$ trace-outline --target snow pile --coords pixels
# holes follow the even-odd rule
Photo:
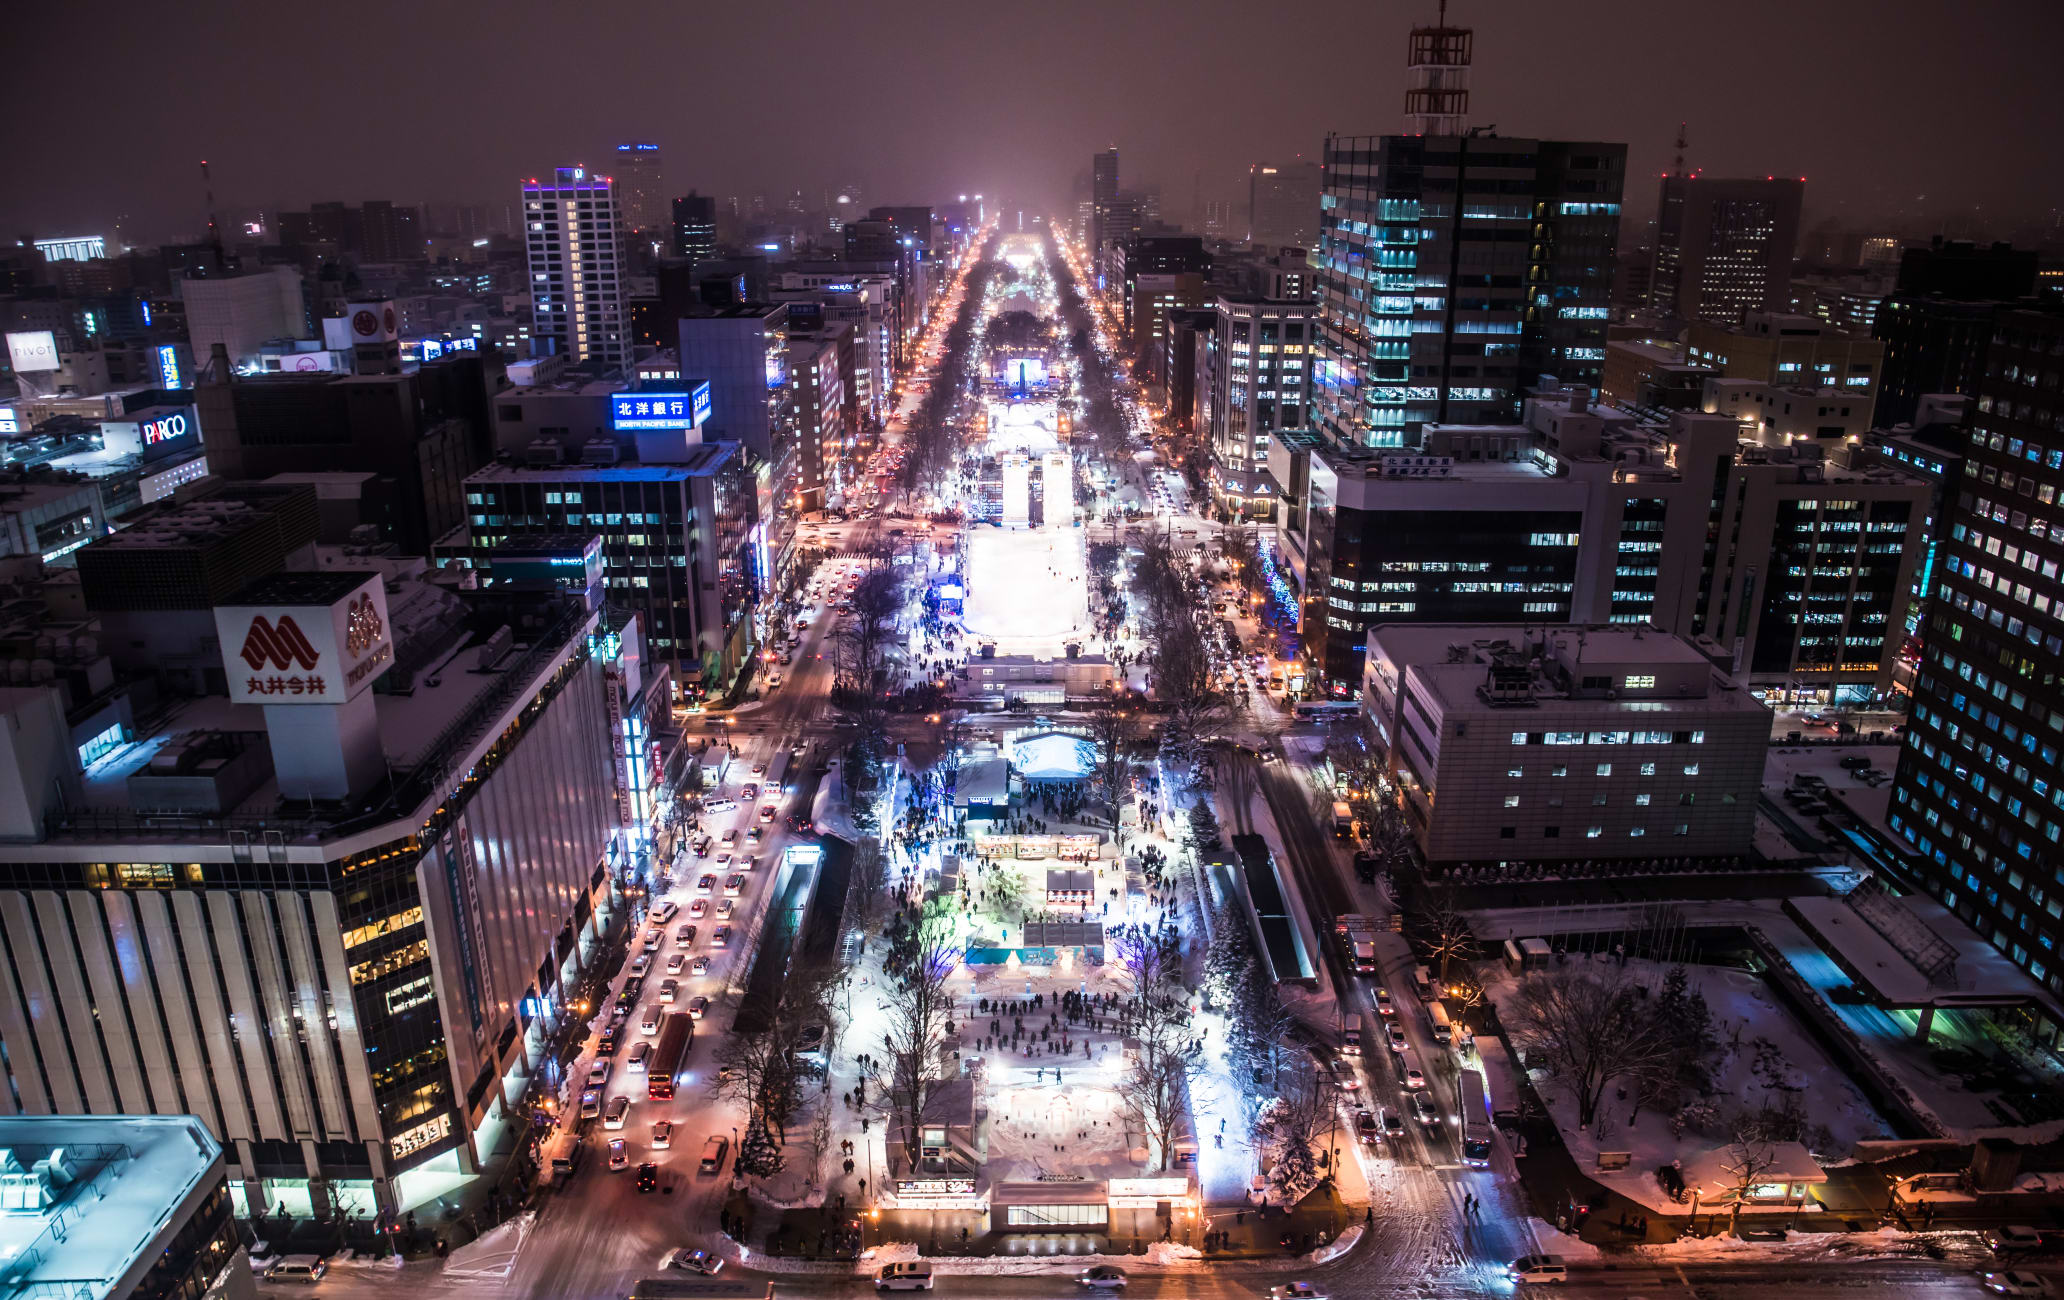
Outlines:
[[[1976,1264],[1990,1258],[1975,1232],[1916,1234],[1889,1227],[1862,1233],[1795,1233],[1783,1242],[1746,1242],[1731,1234],[1702,1238],[1686,1237],[1672,1243],[1634,1247],[1634,1254],[1668,1262],[1762,1260],[1852,1260],[1924,1258],[1931,1246],[1942,1249],[1951,1261]]]
[[[1150,1264],[1165,1266],[1184,1261],[1200,1259],[1202,1254],[1197,1248],[1169,1241],[1157,1241],[1150,1244],[1146,1253],[1146,1258]]]
[[[1596,1260],[1602,1255],[1599,1248],[1573,1235],[1562,1232],[1551,1224],[1538,1218],[1531,1218],[1530,1222],[1532,1234],[1538,1244],[1540,1252],[1557,1255],[1568,1261]]]
[[[920,1253],[917,1244],[909,1242],[894,1242],[882,1244],[863,1253],[861,1259],[871,1265],[913,1262],[919,1259]]]
[[[1324,1263],[1341,1256],[1352,1250],[1363,1234],[1364,1225],[1357,1223],[1349,1226],[1335,1239],[1309,1253],[1305,1258],[1314,1263]]]
[[[535,1214],[527,1212],[497,1226],[474,1241],[452,1252],[443,1270],[447,1277],[504,1280],[512,1273],[518,1254],[535,1224]]]

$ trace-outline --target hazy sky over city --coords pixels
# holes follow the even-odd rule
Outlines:
[[[197,161],[210,158],[223,212],[320,200],[509,201],[519,177],[574,160],[597,165],[615,140],[644,137],[664,146],[669,190],[770,197],[857,181],[869,202],[923,202],[975,190],[1039,206],[1063,201],[1094,148],[1119,144],[1127,182],[1160,181],[1168,214],[1181,218],[1199,184],[1205,198],[1242,194],[1247,163],[1316,154],[1324,134],[1400,130],[1406,31],[1434,16],[1434,1],[1046,0],[1036,4],[756,0],[752,3],[379,3],[315,6],[217,0],[188,7],[118,1],[92,5],[27,5],[11,16],[9,74],[0,80],[15,180],[0,195],[0,218],[11,236],[105,232],[118,218],[145,240],[199,231],[205,219]],[[2064,3],[2042,0],[1739,0],[1723,5],[1662,6],[1640,0],[1453,0],[1450,19],[1476,28],[1473,121],[1507,133],[1628,142],[1631,208],[1646,209],[1681,118],[1690,122],[1691,161],[1711,174],[1807,175],[1809,215],[1879,220],[1926,210],[2032,217],[2064,201],[2052,154],[2064,126],[2053,61],[2064,44]]]

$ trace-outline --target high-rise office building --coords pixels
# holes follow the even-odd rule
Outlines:
[[[2031,250],[2017,250],[2003,243],[1982,247],[1966,242],[1935,240],[1930,247],[1905,249],[1893,293],[1885,300],[1872,327],[1873,336],[1884,344],[1883,377],[1877,394],[1876,421],[1882,428],[1913,421],[1924,397],[1933,393],[1975,395],[1997,314],[2037,290],[2037,255]]]
[[[1090,250],[1093,256],[1108,236],[1111,222],[1111,211],[1119,192],[1119,168],[1118,149],[1114,146],[1093,155],[1092,188],[1092,211],[1089,235]]]
[[[1256,242],[1309,246],[1316,242],[1323,177],[1319,164],[1302,160],[1280,165],[1253,164],[1250,168],[1247,239]]]
[[[687,195],[672,199],[671,256],[701,263],[714,260],[717,249],[715,198],[692,191]]]
[[[1932,606],[1923,627],[1924,650],[1889,814],[1889,825],[1914,845],[1923,886],[2037,979],[2064,993],[2064,968],[2054,950],[2064,934],[2056,867],[2064,834],[2064,782],[2058,782],[2059,732],[2064,730],[2064,599],[2064,524],[2055,505],[2064,488],[2064,389],[2056,382],[2064,361],[2064,312],[2019,308],[1998,314],[1980,380],[1960,492],[1950,505],[1949,534],[1936,567]]]
[[[1652,287],[1653,308],[1677,319],[1731,325],[1752,311],[1782,312],[1790,309],[1790,281],[1804,189],[1804,178],[1712,179],[1679,171],[1663,177],[1657,223],[1657,245]]]
[[[616,145],[615,175],[621,220],[625,234],[638,233],[657,239],[668,228],[661,149],[657,144],[648,142],[628,142]]]
[[[521,188],[533,307],[533,348],[540,354],[566,355],[576,362],[597,361],[619,366],[629,358],[629,345],[618,262],[620,225],[615,184],[611,177],[595,175],[582,166],[556,168],[551,180],[528,179]]]
[[[1317,267],[1323,319],[1315,396],[1321,430],[1335,443],[1351,447],[1411,447],[1426,423],[1493,423],[1517,418],[1522,389],[1543,375],[1596,386],[1603,364],[1624,173],[1625,146],[1486,136],[1329,136]]]
[[[1221,293],[1214,303],[1215,320],[1197,383],[1204,415],[1199,431],[1208,435],[1212,453],[1211,494],[1222,509],[1239,516],[1266,518],[1274,513],[1275,499],[1267,471],[1270,439],[1283,432],[1309,429],[1312,355],[1318,330],[1316,305],[1302,295],[1290,298]]]

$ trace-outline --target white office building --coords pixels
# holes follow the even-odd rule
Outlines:
[[[1481,865],[1502,862],[1652,859],[1662,863],[1741,857],[1749,853],[1773,715],[1688,641],[1649,629],[1611,625],[1509,626],[1474,624],[1384,624],[1369,631],[1363,701],[1375,745],[1392,773],[1421,852],[1432,863]]]
[[[614,180],[578,166],[557,168],[550,180],[528,179],[521,187],[533,310],[532,347],[539,354],[562,354],[577,362],[596,360],[619,366],[629,358],[630,346],[624,315],[619,248],[620,221]]]

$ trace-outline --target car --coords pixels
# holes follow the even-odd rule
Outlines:
[[[641,944],[642,950],[648,953],[655,952],[664,945],[664,931],[658,927],[654,927],[647,930],[642,937]]]
[[[875,1284],[878,1291],[902,1290],[933,1290],[934,1280],[931,1265],[921,1262],[904,1262],[885,1265],[876,1273]]]
[[[1379,987],[1374,990],[1374,1000],[1379,1014],[1387,1017],[1396,1015],[1396,1005],[1390,993],[1386,988]]]
[[[746,837],[747,843],[757,844],[764,838],[765,828],[760,825],[754,825],[747,832]]]
[[[1078,1275],[1078,1282],[1086,1288],[1099,1289],[1124,1289],[1128,1284],[1128,1277],[1122,1269],[1109,1265],[1100,1265],[1087,1270]]]
[[[327,1263],[319,1256],[308,1254],[282,1256],[265,1269],[264,1277],[267,1282],[308,1284],[312,1285],[321,1280],[327,1271]]]
[[[710,966],[710,958],[706,955],[699,955],[691,961],[690,974],[697,976],[705,975],[708,971]]]
[[[1418,1066],[1407,1063],[1403,1068],[1402,1073],[1405,1086],[1409,1089],[1424,1089],[1427,1085],[1426,1078]]]
[[[709,837],[705,836],[695,840],[691,846],[696,857],[701,858],[708,857],[713,846],[713,842]]]
[[[644,1072],[646,1068],[646,1062],[653,1049],[653,1045],[647,1042],[641,1041],[634,1044],[628,1057],[626,1063],[627,1070],[634,1072]]]
[[[1389,1045],[1393,1051],[1405,1051],[1408,1046],[1408,1040],[1400,1025],[1394,1021],[1386,1024],[1386,1032]]]
[[[592,1063],[587,1078],[588,1087],[598,1087],[606,1083],[610,1076],[612,1064],[609,1060],[597,1060]]]
[[[717,877],[713,874],[706,873],[698,877],[695,887],[696,892],[701,895],[709,895],[715,890],[717,883]]]
[[[699,920],[707,915],[709,907],[709,902],[707,898],[698,897],[690,901],[688,915]]]
[[[749,855],[743,857],[738,864],[738,870],[741,873],[749,874],[757,867],[758,859],[757,855]]]
[[[709,997],[698,995],[690,999],[687,1005],[687,1012],[691,1019],[699,1020],[705,1017],[710,1003]]]
[[[769,689],[776,689],[780,687],[783,681],[782,674],[776,670],[768,674],[767,681],[767,685]]]
[[[698,1167],[700,1172],[706,1174],[714,1174],[721,1171],[729,1144],[727,1139],[719,1136],[711,1136],[705,1140]]]
[[[719,925],[713,934],[711,943],[713,948],[721,949],[728,947],[732,932],[732,927],[728,925]]]
[[[604,1108],[603,1115],[603,1122],[605,1129],[621,1129],[625,1127],[628,1113],[631,1103],[627,1096],[619,1095],[609,1099]]]
[[[669,1252],[661,1261],[661,1269],[679,1269],[707,1276],[714,1276],[722,1269],[724,1262],[722,1258],[704,1250],[677,1249]]]
[[[1568,1281],[1567,1267],[1561,1256],[1534,1254],[1520,1257],[1512,1261],[1507,1268],[1507,1275],[1515,1283],[1564,1284]]]
[[[731,864],[734,855],[728,851],[717,855],[713,864],[720,870],[727,867]]]
[[[667,975],[678,976],[686,966],[687,960],[687,953],[677,952],[668,957],[665,964],[665,971]]]
[[[1416,1120],[1423,1126],[1430,1128],[1439,1127],[1443,1121],[1439,1110],[1427,1092],[1421,1091],[1410,1093],[1410,1104]]]
[[[729,920],[733,914],[736,904],[733,898],[727,897],[718,901],[715,910],[715,917],[719,920]]]
[[[1367,1109],[1359,1109],[1355,1112],[1354,1125],[1358,1138],[1364,1145],[1375,1145],[1380,1139],[1381,1131],[1374,1116]]]
[[[1379,1106],[1376,1113],[1378,1121],[1386,1134],[1401,1134],[1404,1130],[1404,1122],[1401,1113],[1388,1107]]]
[[[679,911],[679,905],[671,900],[666,900],[658,904],[653,910],[652,919],[656,924],[664,925]]]
[[[1299,1281],[1270,1287],[1270,1300],[1327,1300],[1326,1296],[1311,1283]]]
[[[776,807],[772,804],[764,804],[760,809],[759,820],[764,823],[773,821],[776,815]]]
[[[640,1021],[640,1032],[645,1035],[656,1035],[659,1031],[664,1015],[657,1003],[645,1009]]]
[[[627,1142],[621,1138],[610,1139],[608,1146],[608,1168],[613,1171],[621,1170],[627,1168],[629,1163],[628,1157]]]
[[[1343,1055],[1357,1056],[1361,1055],[1361,1039],[1359,1027],[1350,1026],[1343,1031],[1342,1040],[1340,1049]]]
[[[1984,1272],[1980,1276],[1981,1285],[1989,1292],[2000,1295],[2019,1296],[2053,1296],[2056,1292],[2050,1280],[2037,1274],[2021,1271]]]
[[[611,1023],[601,1032],[597,1048],[598,1054],[605,1056],[612,1056],[621,1044],[621,1031],[619,1023]]]
[[[703,813],[720,813],[735,810],[739,805],[738,801],[730,799],[719,799],[706,802],[703,806]]]
[[[724,830],[721,841],[726,848],[732,848],[736,846],[738,841],[738,832],[735,827]]]
[[[583,1119],[599,1118],[601,1111],[601,1096],[599,1088],[588,1088],[582,1092],[579,1102],[579,1116]]]
[[[2008,1225],[1987,1230],[1982,1240],[1995,1255],[2039,1250],[2043,1243],[2041,1234],[2035,1227],[2024,1225]]]
[[[763,760],[754,763],[751,768],[752,774],[756,776],[763,776],[767,769],[767,763]]]
[[[748,783],[741,787],[741,801],[749,802],[758,796],[759,789],[758,785],[754,783]]]
[[[663,981],[659,987],[657,995],[658,1001],[663,1004],[672,1004],[677,1000],[679,991],[679,983],[677,979],[670,978]]]
[[[738,897],[742,893],[745,883],[745,877],[741,874],[734,873],[726,878],[723,885],[723,891],[727,899]]]
[[[1355,1091],[1361,1087],[1361,1081],[1351,1064],[1344,1060],[1337,1058],[1330,1062],[1328,1072],[1336,1086],[1345,1091]]]
[[[648,1193],[656,1191],[658,1187],[658,1164],[648,1161],[638,1165],[636,1188],[639,1193]]]

